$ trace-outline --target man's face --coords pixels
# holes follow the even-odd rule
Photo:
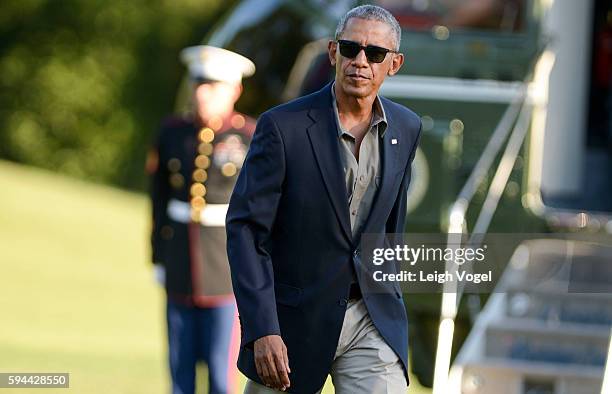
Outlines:
[[[235,104],[239,97],[241,92],[241,85],[222,82],[209,82],[196,85],[194,91],[194,102],[195,108],[200,118],[206,120],[214,116],[218,116],[222,117],[226,116],[232,112]]]
[[[354,59],[350,59],[341,55],[337,43],[330,41],[328,50],[331,63],[336,69],[335,81],[339,88],[348,95],[357,98],[362,98],[377,94],[380,87],[387,75],[394,75],[402,65],[404,59],[402,54],[388,53],[382,63],[369,62],[366,57],[365,51],[361,50]],[[356,42],[363,46],[372,45],[394,50],[394,38],[392,30],[386,23],[374,20],[369,20],[358,18],[352,18],[347,22],[345,30],[340,39]]]

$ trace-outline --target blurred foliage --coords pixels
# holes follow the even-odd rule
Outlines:
[[[143,162],[149,142],[157,131],[161,119],[172,110],[176,92],[184,70],[178,59],[178,52],[185,46],[198,44],[224,12],[237,1],[205,0],[151,0],[147,1],[99,0],[4,0],[0,5],[0,157],[99,182],[109,183],[132,189],[143,189],[146,183],[143,173]]]

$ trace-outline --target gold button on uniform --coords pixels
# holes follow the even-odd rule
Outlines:
[[[199,137],[200,141],[207,143],[213,142],[214,138],[214,131],[209,127],[205,127],[200,130]]]
[[[194,196],[191,201],[191,205],[194,209],[199,210],[203,209],[206,204],[206,202],[204,198],[200,196]]]
[[[193,174],[193,179],[194,181],[202,183],[206,181],[208,176],[206,171],[204,169],[198,168],[200,169],[196,169]]]
[[[167,165],[168,169],[172,172],[177,172],[179,171],[181,167],[181,163],[179,159],[177,158],[172,158],[168,161]]]
[[[205,195],[206,193],[206,187],[201,183],[194,183],[191,187],[190,192],[192,196],[199,196],[201,197]]]
[[[174,173],[170,175],[169,180],[170,183],[173,188],[178,189],[182,188],[184,184],[184,177],[179,173]]]
[[[208,156],[204,155],[198,155],[195,160],[195,163],[196,167],[203,169],[205,169],[209,167],[210,165],[210,160]]]
[[[167,240],[168,240],[172,239],[174,235],[174,231],[172,228],[172,227],[165,225],[164,227],[163,225],[160,232],[162,239]]]
[[[191,220],[196,223],[200,221],[201,217],[201,210],[193,209],[191,211]]]
[[[203,142],[198,145],[198,151],[200,154],[208,156],[212,154],[213,150],[213,146],[209,143]]]

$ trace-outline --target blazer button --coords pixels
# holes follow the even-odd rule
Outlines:
[[[348,300],[346,299],[340,299],[338,303],[341,307],[346,307],[348,303]]]

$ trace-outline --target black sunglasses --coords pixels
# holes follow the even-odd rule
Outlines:
[[[356,57],[362,49],[364,50],[367,60],[372,63],[379,63],[383,62],[385,58],[387,53],[399,53],[396,51],[381,47],[372,45],[364,46],[360,45],[359,43],[347,40],[337,40],[339,47],[339,51],[342,56],[348,58],[352,59]]]

